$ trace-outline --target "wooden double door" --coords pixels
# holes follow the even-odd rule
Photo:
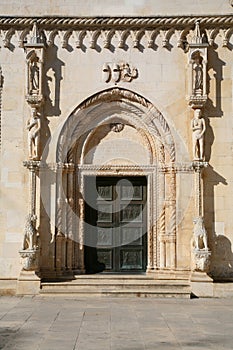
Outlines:
[[[88,177],[85,184],[85,199],[86,203],[85,208],[85,220],[86,224],[85,233],[85,262],[87,271],[92,272],[97,272],[102,271],[101,266],[105,266],[105,271],[112,272],[140,272],[145,271],[147,262],[147,177]]]

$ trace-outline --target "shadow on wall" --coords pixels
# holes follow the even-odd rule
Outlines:
[[[57,56],[57,52],[58,50],[57,46],[53,45],[53,46],[47,48],[46,52],[45,67],[44,66],[45,72],[45,84],[44,88],[45,102],[45,112],[47,116],[60,116],[61,112],[60,107],[60,89],[62,77],[62,66],[64,66],[64,62],[60,60]]]
[[[230,241],[227,237],[223,235],[219,232],[215,232],[216,228],[212,226],[215,224],[215,212],[216,210],[214,201],[215,197],[214,190],[215,192],[215,187],[221,184],[227,186],[228,184],[225,178],[216,172],[214,170],[212,166],[210,166],[205,169],[203,176],[204,188],[204,214],[206,227],[209,234],[209,246],[212,252],[210,271],[209,273],[214,280],[222,280],[233,279],[233,258],[232,245]]]
[[[209,75],[213,75],[213,79],[215,79],[215,88],[214,86],[215,94],[215,99],[214,101],[208,98],[205,108],[208,112],[208,116],[211,117],[218,117],[218,118],[223,116],[223,113],[221,103],[221,83],[223,79],[223,67],[227,64],[219,58],[217,53],[214,48],[215,47],[209,47],[208,56],[208,64],[207,85],[207,94],[211,93],[210,92],[210,86],[211,76]]]
[[[216,186],[221,185],[227,186],[228,184],[225,178],[218,174],[210,164],[204,171],[203,175],[204,191],[204,209],[203,207],[206,227],[209,233],[209,246],[212,252],[210,271],[210,276],[215,280],[226,280],[233,279],[233,255],[231,242],[227,237],[223,235],[224,229],[220,232],[216,232],[215,215],[216,211],[215,204],[215,192]],[[220,59],[216,50],[216,43],[213,47],[209,47],[208,56],[207,92],[208,95],[210,92],[210,81],[212,80],[212,86],[215,92],[212,100],[208,98],[205,108],[206,131],[205,138],[205,159],[208,163],[211,159],[211,151],[215,138],[214,131],[211,125],[210,118],[219,118],[223,117],[222,105],[221,104],[222,100],[221,85],[223,78],[223,66],[225,66],[225,62]]]
[[[229,280],[233,281],[233,257],[232,246],[231,242],[227,237],[223,235],[219,235],[218,236],[216,232],[213,233],[214,244],[212,252],[213,256],[211,267],[211,275],[214,279],[215,280],[225,281]]]

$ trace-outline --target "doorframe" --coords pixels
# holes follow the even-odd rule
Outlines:
[[[103,166],[83,165],[78,167],[76,174],[77,182],[79,185],[79,198],[78,202],[79,208],[79,222],[78,226],[79,238],[79,255],[81,259],[80,263],[85,271],[84,258],[85,224],[85,188],[86,178],[90,176],[115,177],[134,177],[145,176],[147,179],[147,264],[146,271],[148,272],[157,268],[158,258],[158,220],[155,220],[158,212],[158,196],[154,195],[159,187],[158,184],[158,171],[157,166],[128,166],[124,165],[110,166]]]

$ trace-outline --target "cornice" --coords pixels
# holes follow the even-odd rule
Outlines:
[[[174,16],[130,17],[45,17],[28,17],[4,16],[0,17],[0,27],[1,35],[0,46],[13,50],[14,46],[24,47],[28,42],[28,37],[35,23],[40,33],[44,43],[48,46],[53,46],[55,42],[59,46],[67,50],[71,46],[84,51],[89,47],[91,49],[110,49],[112,45],[112,37],[116,38],[114,44],[120,49],[125,49],[129,46],[139,49],[143,46],[155,50],[159,45],[167,49],[171,48],[170,40],[174,35],[177,47],[184,49],[187,53],[195,25],[198,21],[202,33],[207,39],[210,46],[214,45],[216,38],[219,34],[223,47],[228,47],[233,31],[233,14],[228,15],[196,16]],[[158,41],[156,37],[161,37]]]
[[[23,29],[32,26],[35,21],[41,29],[65,29],[69,28],[76,29],[113,29],[123,29],[127,28],[132,29],[154,29],[159,27],[172,28],[170,27],[184,28],[188,26],[193,26],[197,20],[207,28],[215,26],[226,26],[233,25],[233,14],[228,15],[192,16],[193,15],[185,16],[167,16],[135,17],[60,17],[54,16],[32,17],[28,17],[4,16],[0,17],[0,29],[7,29],[11,27],[17,29]]]

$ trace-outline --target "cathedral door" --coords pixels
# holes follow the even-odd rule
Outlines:
[[[141,272],[146,270],[147,258],[147,184],[146,177],[88,177],[85,186],[85,223],[85,263],[87,272],[98,272],[103,270],[105,264],[105,271],[112,272]]]

